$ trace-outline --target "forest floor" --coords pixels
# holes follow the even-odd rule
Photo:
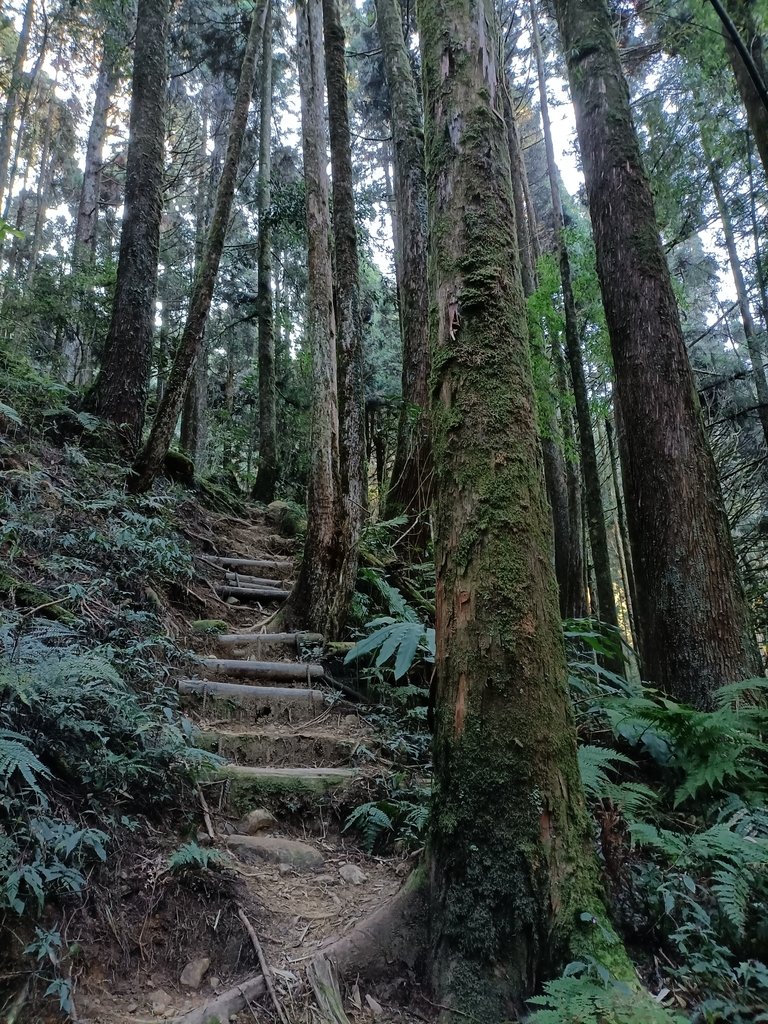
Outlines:
[[[349,702],[322,677],[283,681],[267,668],[257,680],[200,663],[192,664],[201,692],[182,696],[182,709],[200,732],[201,743],[224,758],[220,771],[200,785],[199,828],[193,842],[215,858],[208,869],[192,863],[187,874],[169,873],[162,848],[172,851],[185,838],[173,832],[157,835],[149,852],[139,843],[125,847],[118,875],[124,886],[90,902],[92,931],[84,945],[86,967],[79,980],[76,999],[78,1020],[101,1024],[175,1019],[261,971],[244,917],[258,938],[285,1019],[291,1022],[323,1021],[303,980],[303,967],[325,944],[346,933],[397,891],[414,864],[410,855],[372,856],[342,826],[348,810],[368,799],[393,764],[380,756],[375,730],[365,719],[366,706]],[[277,604],[241,603],[217,595],[220,584],[238,584],[206,556],[274,561],[273,567],[238,567],[238,572],[290,583],[297,544],[277,534],[263,514],[249,511],[248,520],[196,508],[199,516],[184,529],[197,548],[196,571],[182,603],[164,606],[164,617],[176,642],[206,659],[254,660],[289,665],[323,664],[323,647],[257,641],[268,628]],[[349,1021],[414,1022],[432,1019],[431,1005],[404,1007],[413,979],[397,978],[377,987],[355,982],[344,1000]],[[278,1021],[280,1011],[268,995],[232,1020]],[[206,691],[205,683],[272,688],[275,692],[257,697]],[[219,634],[252,634],[254,641],[221,645]],[[313,697],[299,700],[290,694],[310,686]],[[191,596],[196,618],[189,618]]]

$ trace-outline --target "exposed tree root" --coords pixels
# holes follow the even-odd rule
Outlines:
[[[423,869],[417,869],[393,898],[361,922],[347,934],[326,944],[317,954],[332,963],[339,977],[360,976],[371,979],[380,978],[402,967],[417,969],[424,956],[426,945],[426,901]],[[263,974],[258,974],[241,982],[200,1006],[173,1020],[170,1024],[213,1024],[227,1021],[229,1017],[241,1011],[252,1001],[263,997],[268,991]]]

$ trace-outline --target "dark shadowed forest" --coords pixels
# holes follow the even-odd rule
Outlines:
[[[768,1024],[768,0],[64,0],[5,0],[0,11],[0,1023],[246,1024]]]

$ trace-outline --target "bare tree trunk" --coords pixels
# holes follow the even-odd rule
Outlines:
[[[140,443],[151,367],[159,254],[160,223],[162,214],[167,70],[166,46],[168,29],[169,0],[139,0],[134,60],[123,222],[112,315],[100,372],[86,403],[92,410],[106,418],[124,433],[126,443],[133,448]]]
[[[260,0],[253,9],[252,20],[246,44],[229,131],[225,158],[203,255],[195,277],[184,329],[177,349],[164,394],[155,416],[149,436],[133,467],[133,475],[129,482],[132,490],[141,492],[149,488],[161,469],[169,449],[196,361],[200,355],[234,195],[240,157],[256,75],[256,60],[262,39],[269,0]]]
[[[516,222],[516,229],[521,260],[521,275],[524,294],[529,297],[536,289],[537,269],[533,259],[530,233],[526,208],[524,180],[527,175],[520,142],[518,128],[511,102],[509,82],[507,80],[503,96],[504,102],[504,115],[507,129],[508,143]]]
[[[307,506],[308,528],[300,574],[284,611],[287,622],[294,620],[330,638],[337,635],[343,621],[349,595],[340,591],[338,584],[343,578],[348,555],[344,548],[344,531],[338,529],[343,520],[339,463],[339,422],[337,398],[336,324],[334,313],[327,159],[324,125],[322,16],[321,0],[301,0],[297,5],[297,49],[302,123],[308,247],[308,286],[306,338],[312,354],[311,454]]]
[[[558,252],[564,306],[566,353],[570,369],[579,435],[579,444],[585,487],[585,502],[597,591],[599,618],[608,625],[618,628],[618,617],[616,608],[599,474],[579,332],[577,311],[573,289],[570,259],[564,233],[564,218],[559,187],[559,176],[555,161],[546,84],[546,76],[536,13],[535,0],[530,1],[532,39],[538,74],[540,106],[548,172],[552,201],[555,245]],[[621,668],[620,662],[613,667]]]
[[[271,155],[272,133],[273,69],[272,21],[270,8],[265,30],[262,59],[260,118],[259,184],[257,197],[259,234],[257,296],[259,418],[258,468],[252,494],[253,499],[268,503],[274,500],[279,471],[277,447],[277,428],[274,315],[272,291],[272,233],[270,217],[271,195]]]
[[[429,367],[429,314],[427,282],[426,189],[424,166],[424,141],[421,111],[403,33],[401,8],[398,0],[376,0],[379,34],[392,111],[392,123],[395,197],[400,229],[401,255],[401,287],[399,293],[403,351],[402,405],[398,428],[397,446],[385,505],[387,517],[405,514],[418,525],[408,533],[410,545],[423,550],[429,539],[428,513],[431,499],[431,461],[427,412],[429,401],[428,383]]]
[[[365,446],[365,418],[363,328],[360,301],[359,265],[346,78],[345,38],[338,7],[338,0],[322,0],[332,179],[332,217],[335,264],[335,295],[339,422],[339,446],[341,497],[345,517],[338,527],[342,533],[346,559],[337,583],[348,604],[354,590],[357,575],[358,549],[367,503],[367,470]]]
[[[24,17],[15,52],[5,110],[0,128],[0,209],[6,188],[10,188],[12,183],[8,181],[8,173],[16,115],[21,87],[23,72],[34,15],[34,0],[27,0]]]
[[[637,647],[638,639],[638,631],[635,614],[637,599],[633,565],[625,510],[623,491],[614,436],[613,422],[607,417],[605,423],[606,440],[611,469],[611,475],[617,510],[616,520],[621,548],[622,567],[626,586],[628,609],[633,640],[633,644]]]
[[[569,956],[582,907],[604,919],[576,760],[575,732],[566,690],[564,657],[551,552],[550,528],[537,435],[526,314],[521,285],[507,137],[503,116],[503,80],[496,13],[492,0],[420,0],[417,10],[425,93],[426,161],[429,204],[429,285],[435,320],[432,417],[434,422],[437,679],[432,826],[429,850],[432,982],[449,1021],[467,1017],[488,1024],[516,1019],[526,996]]]
[[[758,403],[758,414],[766,444],[768,446],[768,383],[765,370],[763,346],[753,319],[748,293],[739,256],[734,232],[717,167],[705,148],[705,156],[709,176],[719,213],[742,321],[743,328],[752,367]]]
[[[636,609],[644,676],[676,698],[702,708],[712,707],[714,690],[722,684],[757,674],[759,663],[714,464],[707,442],[670,276],[659,236],[651,192],[631,116],[629,97],[605,0],[555,0],[574,102],[597,257],[597,265],[615,367],[615,408],[638,598]]]

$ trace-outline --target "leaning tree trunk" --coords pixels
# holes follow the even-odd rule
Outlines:
[[[23,68],[27,52],[34,13],[34,0],[27,0],[24,17],[15,52],[5,109],[0,127],[0,209],[6,188],[11,189],[12,183],[7,180],[17,108],[23,77]]]
[[[546,76],[534,0],[530,4],[532,40],[538,75],[540,107],[553,212],[554,240],[558,255],[565,321],[565,347],[571,376],[585,489],[585,506],[596,582],[599,619],[618,630],[618,617],[614,593],[599,473],[579,331],[569,254],[564,232],[564,218],[559,186],[559,176],[555,160],[546,83]],[[620,657],[613,667],[621,670],[622,661]]]
[[[297,5],[297,47],[302,126],[308,249],[308,289],[305,337],[312,357],[311,392],[310,466],[307,505],[307,533],[302,563],[297,582],[284,609],[285,619],[332,638],[338,634],[345,616],[349,595],[340,588],[349,554],[345,549],[344,511],[341,500],[339,460],[339,424],[337,390],[336,324],[334,315],[328,179],[324,121],[322,13],[321,0],[301,0]]]
[[[722,22],[722,33],[728,58],[733,70],[736,83],[746,111],[748,123],[755,140],[765,172],[768,177],[768,105],[765,100],[768,87],[762,37],[759,31],[748,0],[726,0],[726,4],[712,3]]]
[[[493,0],[420,0],[417,9],[425,93],[426,162],[429,205],[429,290],[434,327],[432,420],[434,424],[437,678],[432,819],[429,847],[432,983],[450,1022],[468,1017],[489,1024],[515,1019],[525,997],[569,958],[584,907],[601,913],[576,755],[575,731],[569,704],[555,580],[551,562],[551,536],[537,434],[526,315],[522,290],[502,93],[498,31]]]
[[[159,254],[160,223],[162,214],[167,68],[166,46],[168,29],[169,0],[139,0],[135,46],[123,220],[114,300],[100,373],[87,400],[88,406],[123,431],[126,443],[133,448],[140,442],[151,367]]]
[[[147,442],[134,463],[130,486],[132,490],[140,492],[149,488],[161,469],[168,452],[196,362],[200,355],[235,191],[238,168],[256,76],[256,61],[263,34],[269,0],[260,0],[253,10],[251,25],[247,40],[229,129],[226,154],[204,250],[194,281],[184,329],[175,356],[163,397],[158,407]]]
[[[365,446],[365,417],[363,329],[360,299],[359,266],[346,76],[345,38],[338,7],[338,0],[322,0],[332,183],[332,215],[335,277],[336,281],[335,295],[339,422],[339,445],[341,500],[345,518],[337,527],[342,531],[345,557],[337,584],[346,604],[351,599],[357,577],[358,549],[367,503],[367,470]]]
[[[713,691],[724,683],[756,674],[759,664],[713,459],[708,448],[670,276],[660,240],[649,182],[644,170],[606,0],[555,0],[573,97],[597,256],[597,265],[615,367],[615,404],[637,595],[636,613],[644,675],[674,697],[704,708],[713,706]]]
[[[252,495],[255,500],[268,503],[274,500],[278,471],[274,316],[271,278],[272,274],[271,185],[271,165],[273,78],[272,16],[270,8],[264,34],[260,105],[260,131],[259,174],[257,198],[258,218],[257,323],[258,337],[259,436],[258,468]]]
[[[711,157],[705,150],[706,163],[721,222],[742,321],[743,328],[751,363],[758,403],[758,414],[766,444],[768,446],[768,384],[764,362],[763,346],[753,318],[746,284],[738,252],[735,235],[728,208],[723,191],[719,171]]]
[[[431,468],[428,417],[429,331],[426,262],[426,188],[424,166],[424,141],[421,110],[403,33],[401,8],[398,0],[376,0],[377,21],[385,72],[390,95],[393,148],[395,199],[400,230],[401,285],[399,292],[403,356],[402,401],[396,450],[384,512],[389,517],[405,514],[417,525],[409,534],[409,545],[423,550],[430,537],[428,517],[431,498]]]

